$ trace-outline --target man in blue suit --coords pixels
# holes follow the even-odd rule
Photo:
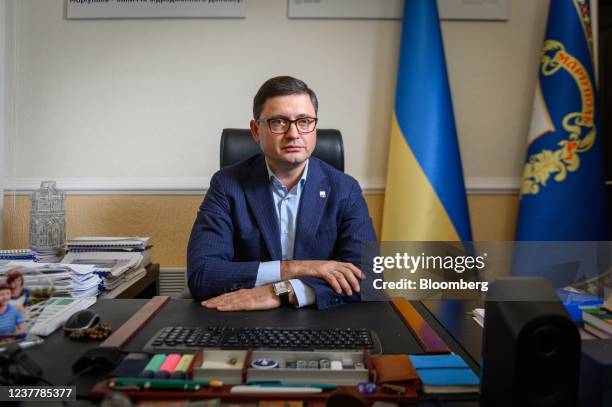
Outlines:
[[[205,307],[223,311],[268,309],[286,305],[301,307],[314,304],[320,309],[360,300],[362,288],[371,286],[369,273],[362,264],[362,243],[377,240],[358,181],[310,155],[315,149],[318,102],[315,93],[303,82],[290,76],[271,78],[263,84],[254,98],[253,119],[250,124],[253,137],[260,145],[262,153],[233,166],[218,171],[213,177],[192,229],[187,256],[188,284],[193,297]]]

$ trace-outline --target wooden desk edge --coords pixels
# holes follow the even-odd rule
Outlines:
[[[445,343],[441,338],[417,311],[411,303],[404,299],[400,298],[392,298],[391,303],[396,311],[401,317],[406,325],[416,338],[424,352],[428,354],[447,354],[452,353]]]
[[[120,348],[126,343],[150,321],[163,307],[170,300],[170,296],[155,296],[144,305],[108,338],[99,347],[114,348]]]

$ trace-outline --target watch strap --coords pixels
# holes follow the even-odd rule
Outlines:
[[[292,305],[290,302],[289,296],[289,292],[284,292],[279,295],[279,296],[281,303],[281,305],[286,306]]]
[[[280,282],[274,284],[274,291],[281,301],[281,305],[285,306],[292,305],[290,301],[290,294],[293,290],[291,284],[288,282],[284,281]]]

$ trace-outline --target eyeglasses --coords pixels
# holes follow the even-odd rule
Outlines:
[[[288,132],[292,124],[295,124],[298,133],[303,134],[312,132],[315,129],[318,119],[309,117],[305,117],[292,120],[281,118],[274,118],[262,120],[258,122],[266,121],[268,125],[270,131],[275,134],[284,134]]]

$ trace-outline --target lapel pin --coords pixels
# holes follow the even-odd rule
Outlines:
[[[323,191],[323,190],[319,192],[320,199],[321,198],[326,198],[326,191]]]

